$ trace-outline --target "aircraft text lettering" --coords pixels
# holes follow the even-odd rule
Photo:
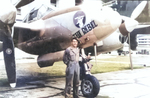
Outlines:
[[[95,21],[94,20],[92,21],[88,24],[86,25],[82,28],[82,32],[85,34],[92,30],[93,29],[99,25],[96,25]]]
[[[77,31],[74,35],[73,33],[73,37],[76,37],[79,38],[83,36],[81,34],[80,31]]]

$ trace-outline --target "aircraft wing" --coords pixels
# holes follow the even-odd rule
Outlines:
[[[145,28],[150,27],[150,25],[139,25],[134,29]]]
[[[21,7],[32,2],[33,1],[35,0],[20,0],[15,4],[16,8],[17,8]]]

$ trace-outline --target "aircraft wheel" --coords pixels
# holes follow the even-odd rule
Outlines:
[[[100,86],[99,82],[96,77],[90,75],[86,75],[85,79],[82,80],[81,85],[81,89],[82,93],[85,97],[89,97],[92,98],[97,96],[99,92],[100,88]]]

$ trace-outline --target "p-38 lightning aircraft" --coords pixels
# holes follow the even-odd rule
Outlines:
[[[34,9],[29,13],[23,23],[15,23],[16,13],[15,7],[8,1],[10,0],[6,0],[1,3],[0,10],[0,40],[3,43],[0,43],[1,48],[0,46],[1,51],[3,51],[7,75],[11,87],[15,87],[16,83],[16,67],[14,53],[14,45],[20,49],[28,53],[38,55],[38,57],[37,62],[40,67],[52,66],[54,62],[62,60],[63,54],[65,49],[69,46],[70,46],[72,36],[73,37],[78,37],[78,38],[80,42],[79,47],[82,48],[86,48],[94,45],[101,41],[108,36],[118,29],[119,29],[120,33],[124,35],[126,35],[130,32],[138,25],[137,21],[131,18],[125,18],[125,19],[120,16],[119,13],[107,7],[103,7],[99,9],[97,8],[90,10],[87,8],[80,6],[75,6],[70,8],[59,10],[53,11],[55,10],[49,10],[48,6],[47,9],[45,13],[41,15],[40,10],[43,6],[39,7],[39,9]],[[28,3],[34,0],[21,0],[19,4],[23,4],[23,2]],[[2,5],[6,5],[6,4],[11,6],[9,8]],[[13,32],[13,37],[11,36],[11,32]],[[16,5],[17,8],[21,5]],[[13,25],[14,27],[15,28],[11,29]],[[49,14],[44,14],[47,13]]]

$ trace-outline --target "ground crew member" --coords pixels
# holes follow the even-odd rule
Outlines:
[[[67,66],[66,71],[66,79],[65,94],[65,98],[70,98],[71,94],[71,93],[72,83],[73,85],[73,98],[79,98],[79,92],[78,90],[80,78],[80,74],[79,59],[79,48],[76,46],[78,46],[78,42],[76,38],[73,38],[71,41],[71,46],[66,49],[64,54],[63,59],[64,62]]]

